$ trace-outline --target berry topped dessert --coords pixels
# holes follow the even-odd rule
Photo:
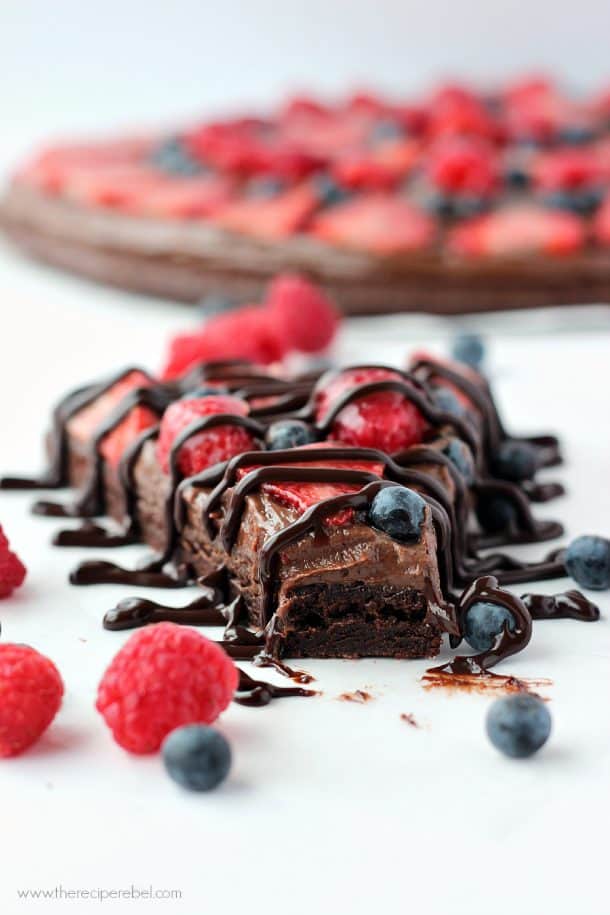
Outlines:
[[[486,90],[459,84],[446,84],[416,100],[359,94],[337,103],[306,97],[294,98],[269,116],[242,116],[192,124],[177,133],[48,147],[18,168],[5,194],[0,215],[5,231],[22,247],[44,260],[111,284],[188,301],[216,292],[248,302],[278,269],[298,270],[323,283],[346,311],[367,313],[411,309],[451,312],[604,301],[610,298],[610,114],[607,91],[574,98],[549,79],[526,78]],[[277,290],[277,319],[284,335],[304,332],[282,314],[282,289]],[[310,301],[310,347],[326,329]],[[260,340],[260,314],[251,315]]]

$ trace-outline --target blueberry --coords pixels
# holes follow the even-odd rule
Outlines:
[[[327,174],[322,173],[314,177],[313,182],[314,190],[322,207],[330,207],[342,202],[350,197],[350,193],[336,182]]]
[[[191,400],[209,396],[215,396],[221,394],[228,394],[228,389],[224,387],[211,385],[209,386],[201,386],[195,389],[186,392],[180,399]]]
[[[473,485],[475,478],[475,462],[470,448],[459,438],[452,438],[444,448],[443,452],[453,463],[463,478],[467,486]]]
[[[285,184],[281,179],[272,177],[265,177],[252,180],[248,185],[247,192],[250,197],[256,197],[261,199],[274,197],[281,193],[285,188]]]
[[[372,526],[384,532],[394,539],[404,542],[411,543],[419,540],[424,517],[425,503],[422,497],[414,491],[402,486],[389,486],[380,490],[374,498],[369,510],[369,520]]]
[[[517,518],[516,511],[512,502],[501,496],[492,496],[490,497],[481,499],[477,505],[476,513],[479,524],[486,533],[500,533],[511,527],[515,526]]]
[[[568,573],[577,583],[583,587],[598,590],[608,589],[610,585],[610,540],[599,536],[583,535],[572,541],[566,550],[565,562]]]
[[[513,614],[506,608],[497,604],[482,601],[471,604],[466,614],[464,622],[464,637],[471,647],[478,652],[486,651],[493,646],[496,636],[502,632],[505,622],[511,631],[515,629],[515,622]]]
[[[539,698],[526,692],[496,700],[489,709],[486,721],[486,728],[489,739],[498,750],[508,756],[515,758],[525,758],[531,756],[545,744],[551,732],[551,717],[546,704]]]
[[[402,139],[405,135],[405,128],[399,123],[392,120],[382,120],[373,125],[370,137],[373,143],[377,143],[389,140],[395,140]]]
[[[530,176],[526,170],[517,166],[513,166],[508,168],[504,175],[504,179],[507,185],[515,189],[524,189],[530,184]]]
[[[568,125],[560,129],[558,137],[559,141],[568,145],[579,145],[588,143],[595,138],[595,130],[590,125]]]
[[[429,195],[425,200],[424,204],[429,211],[440,218],[450,218],[455,215],[454,208],[454,201],[452,197],[439,193]]]
[[[489,198],[472,195],[460,194],[455,197],[453,201],[453,217],[460,219],[468,219],[486,212],[490,206]]]
[[[206,318],[229,311],[236,307],[236,301],[220,294],[208,294],[198,303],[198,309],[201,315]]]
[[[433,392],[433,399],[440,409],[455,416],[460,417],[464,415],[465,409],[458,399],[454,392],[446,388],[438,387]]]
[[[476,370],[479,370],[485,354],[485,349],[483,341],[479,335],[472,333],[464,333],[456,335],[452,343],[451,352],[454,359],[467,365]]]
[[[196,724],[191,724],[176,729],[165,740],[162,747],[163,762],[170,777],[183,787],[196,791],[206,791],[214,788],[226,778],[231,765],[231,749],[225,737],[212,727]]]
[[[191,156],[179,137],[175,136],[167,139],[154,149],[151,154],[151,163],[162,171],[187,177],[200,174],[205,170],[203,166]]]
[[[576,214],[585,216],[589,215],[595,211],[601,203],[602,197],[601,193],[595,189],[587,189],[578,191],[556,191],[547,195],[543,199],[545,204],[549,207],[556,209],[566,210]]]
[[[288,449],[311,443],[316,440],[313,431],[309,425],[304,422],[297,420],[278,420],[270,425],[266,434],[266,443],[269,450],[279,450]]]
[[[534,446],[525,442],[507,440],[502,442],[494,458],[493,464],[496,475],[503,479],[513,482],[518,482],[531,479],[536,472],[538,463],[537,452]]]

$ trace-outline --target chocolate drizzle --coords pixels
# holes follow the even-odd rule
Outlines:
[[[598,621],[600,617],[600,612],[598,607],[577,590],[570,590],[566,592],[554,595],[526,594],[522,595],[521,599],[531,616],[535,620],[546,620],[571,619],[583,622],[591,622]]]
[[[259,707],[267,705],[274,699],[293,697],[310,697],[319,695],[318,691],[306,689],[300,686],[288,687],[279,687],[267,682],[253,679],[240,669],[238,688],[233,701],[241,705]]]
[[[220,608],[223,606],[223,597],[216,589],[206,588],[201,596],[183,607],[172,607],[141,598],[128,598],[121,601],[104,615],[103,624],[105,629],[115,631],[135,628],[154,623],[165,621],[188,625],[208,625],[213,626],[225,624],[225,618]]]

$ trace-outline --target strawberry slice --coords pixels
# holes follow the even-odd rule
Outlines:
[[[605,246],[610,246],[610,194],[608,194],[603,202],[596,215],[593,228],[595,237],[598,242]]]
[[[169,182],[147,187],[147,194],[134,200],[134,209],[140,214],[180,219],[185,218],[200,218],[210,216],[222,206],[229,202],[233,188],[232,182],[225,177],[181,178],[176,178]]]
[[[514,205],[484,216],[475,218],[455,227],[448,237],[449,249],[460,255],[509,255],[535,252],[553,255],[568,255],[581,249],[585,241],[585,230],[582,220],[572,214],[549,210],[533,205]]]
[[[150,408],[143,406],[135,406],[119,424],[104,438],[100,446],[100,452],[105,461],[114,468],[118,467],[122,457],[127,448],[138,436],[142,432],[158,423],[159,417]]]
[[[215,221],[223,227],[236,232],[268,239],[279,239],[292,235],[300,230],[317,206],[317,197],[312,187],[304,184],[269,199],[251,198],[228,203],[217,212]]]
[[[296,509],[301,514],[309,508],[323,500],[359,491],[363,485],[344,483],[268,482],[261,485],[260,489],[285,506]],[[383,478],[384,466],[381,462],[340,459],[333,458],[328,460],[316,460],[291,463],[289,467],[302,468],[336,468],[368,472]],[[328,522],[334,525],[344,525],[353,519],[353,509],[346,509],[329,518]],[[304,451],[313,448],[334,447],[332,443],[324,443],[304,446],[293,450]],[[239,469],[238,479],[242,479],[248,473],[256,469],[258,464]]]
[[[601,170],[598,157],[593,150],[581,149],[564,149],[540,155],[535,161],[533,171],[534,180],[539,188],[546,191],[561,190],[575,190],[592,185],[601,178]]]
[[[332,166],[332,173],[338,183],[348,188],[375,191],[390,190],[406,177],[413,167],[419,156],[419,144],[409,140],[383,141],[374,149],[361,153],[351,154],[340,159]]]
[[[431,218],[404,200],[384,195],[364,194],[360,198],[340,204],[319,215],[313,223],[312,233],[324,241],[344,247],[373,251],[382,254],[391,254],[422,250],[432,243],[435,233],[435,224]]]
[[[125,396],[137,388],[148,388],[153,384],[152,380],[138,369],[130,372],[112,386],[90,404],[77,412],[67,423],[67,428],[70,436],[82,443],[87,443]]]
[[[106,166],[76,166],[66,174],[63,185],[64,194],[79,202],[91,205],[126,210],[136,209],[154,187],[164,187],[168,181],[153,169],[137,165],[111,165]]]

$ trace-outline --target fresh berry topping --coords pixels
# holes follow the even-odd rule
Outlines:
[[[208,791],[218,786],[228,775],[231,765],[231,751],[229,743],[221,733],[212,727],[196,724],[176,728],[164,741],[162,747],[162,755],[165,768],[172,779],[186,789],[196,791]]]
[[[127,415],[102,441],[99,449],[102,456],[111,466],[116,468],[129,445],[136,439],[141,432],[159,423],[159,417],[150,409],[144,406],[134,406]]]
[[[498,180],[497,169],[490,149],[477,141],[456,137],[440,143],[430,150],[427,162],[427,174],[432,184],[443,192],[450,194],[467,194],[479,197],[483,197],[493,192]]]
[[[238,674],[235,665],[220,647],[192,629],[165,622],[149,626],[135,633],[115,656],[103,676],[98,689],[96,708],[104,718],[118,744],[132,753],[148,753],[158,750],[164,738],[176,728],[193,723],[211,724],[228,705],[237,686]]]
[[[599,536],[583,535],[572,541],[566,550],[565,561],[567,572],[580,586],[596,590],[604,590],[610,588],[610,540]]]
[[[272,320],[288,347],[306,353],[316,353],[327,347],[335,336],[339,323],[339,317],[335,307],[319,288],[300,276],[291,274],[279,275],[271,284],[266,295],[266,304],[271,312]]]
[[[18,755],[35,743],[52,722],[60,707],[64,690],[61,677],[53,662],[29,646],[6,643],[0,645],[0,694],[2,698],[0,705],[0,758]]]
[[[477,652],[483,652],[489,650],[493,645],[506,626],[510,631],[514,631],[515,623],[513,614],[504,606],[484,601],[474,602],[468,609],[464,621],[464,637],[470,646]]]
[[[84,442],[88,442],[94,433],[110,415],[112,412],[127,395],[138,388],[147,388],[151,386],[152,380],[140,370],[135,370],[128,373],[97,398],[90,404],[80,410],[69,420],[67,425],[70,435]]]
[[[463,416],[465,412],[465,408],[458,398],[453,390],[447,387],[433,387],[432,392],[433,398],[437,406],[443,411],[457,417]]]
[[[228,421],[226,425],[216,426],[196,434],[186,441],[179,451],[178,466],[181,474],[186,477],[191,476],[214,464],[224,461],[240,453],[257,449],[257,445],[251,434],[243,428]],[[214,395],[188,400],[182,399],[171,404],[164,413],[161,423],[159,437],[157,444],[157,458],[164,473],[169,473],[169,457],[172,446],[179,434],[198,419],[217,414],[227,414],[238,417],[246,416],[249,411],[247,403],[235,397],[223,395]]]
[[[317,483],[281,481],[264,483],[261,489],[282,504],[297,510],[300,514],[323,500],[359,491],[364,484],[345,483],[338,480],[337,482]],[[316,468],[343,469],[370,473],[381,478],[384,472],[384,465],[377,462],[335,458],[331,457],[327,460],[304,460],[298,463],[291,463],[289,467],[300,468]],[[341,525],[349,522],[353,515],[352,509],[347,509],[327,520],[334,525]],[[302,446],[305,458],[308,447],[323,448],[333,448],[332,443],[317,443],[312,446]],[[255,465],[240,469],[238,475],[240,479],[257,467]]]
[[[443,453],[450,459],[463,478],[467,486],[471,486],[474,482],[475,478],[475,462],[470,448],[459,438],[451,438],[447,444],[443,449]]]
[[[610,246],[610,193],[604,200],[599,210],[596,215],[594,222],[594,232],[596,240],[602,245],[606,246]]]
[[[532,479],[538,467],[537,451],[534,446],[526,442],[507,440],[501,443],[494,457],[493,464],[496,475],[501,478],[514,482],[519,482]]]
[[[404,200],[384,195],[365,194],[356,199],[347,201],[320,213],[313,223],[312,233],[324,241],[341,246],[372,251],[382,254],[391,254],[425,249],[431,244],[435,233],[435,224],[429,216]]]
[[[452,343],[451,350],[451,354],[454,359],[478,371],[480,370],[485,354],[485,346],[483,340],[478,334],[470,333],[464,333],[456,336]]]
[[[593,151],[578,149],[570,149],[551,152],[539,156],[534,162],[533,173],[535,184],[539,189],[544,191],[565,190],[572,191],[584,188],[593,184],[600,179],[600,169],[598,160]]]
[[[173,175],[187,176],[188,177],[200,174],[203,169],[202,165],[190,153],[178,135],[166,139],[153,149],[150,155],[151,164],[163,171]]]
[[[496,748],[505,755],[514,758],[527,758],[539,750],[547,741],[551,731],[551,717],[545,702],[533,694],[521,693],[496,700],[490,708],[486,720],[486,728],[489,739]]]
[[[555,191],[544,195],[542,199],[545,205],[554,209],[563,210],[582,216],[589,216],[597,209],[600,204],[602,199],[602,195],[600,191],[596,189],[585,189],[577,191]]]
[[[489,534],[496,534],[501,533],[515,526],[517,518],[514,506],[510,501],[501,496],[491,496],[479,500],[476,507],[476,513],[477,519],[482,529]]]
[[[394,539],[406,543],[414,543],[420,539],[425,510],[425,503],[422,497],[414,491],[402,486],[389,486],[380,490],[374,498],[369,510],[369,520],[372,526],[384,532]]]
[[[313,177],[312,184],[321,207],[331,207],[346,200],[350,197],[350,192],[344,188],[328,174],[323,173]]]
[[[265,438],[266,443],[268,450],[279,450],[288,449],[309,444],[315,442],[315,436],[311,427],[307,423],[297,420],[285,419],[287,420],[279,420],[273,423],[268,427]]]
[[[554,255],[567,255],[577,251],[584,245],[585,233],[582,221],[572,214],[552,211],[532,205],[514,205],[457,226],[450,232],[449,243],[452,250],[459,255],[507,255],[536,252]]]
[[[26,568],[16,554],[10,550],[9,542],[0,526],[0,599],[9,597],[14,590],[22,585],[26,575]]]
[[[280,239],[291,235],[301,229],[316,207],[317,199],[314,188],[308,185],[294,188],[270,198],[247,198],[229,203],[218,211],[215,218],[221,226],[232,231],[269,239]]]
[[[422,442],[426,425],[425,420],[415,405],[399,392],[383,391],[361,397],[357,397],[340,410],[332,424],[331,437],[336,441],[353,446],[377,448],[387,453],[392,453]],[[361,369],[350,369],[339,373],[318,393],[316,401],[316,416],[318,422],[322,421],[340,397],[364,384],[388,380],[402,381],[400,374],[388,369],[366,367]]]

